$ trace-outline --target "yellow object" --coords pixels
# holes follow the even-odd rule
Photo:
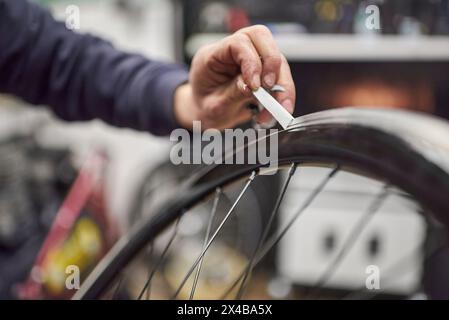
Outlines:
[[[71,265],[77,266],[81,273],[89,268],[92,264],[96,262],[100,255],[103,245],[103,240],[101,235],[101,231],[95,222],[90,218],[86,217],[82,217],[76,224],[73,231],[67,240],[60,245],[50,250],[43,263],[41,273],[43,285],[51,295],[59,295],[65,290],[66,268]]]
[[[335,2],[337,1],[327,0],[321,0],[317,2],[315,6],[315,10],[318,16],[321,20],[332,22],[338,20],[340,17],[340,10],[339,5]]]

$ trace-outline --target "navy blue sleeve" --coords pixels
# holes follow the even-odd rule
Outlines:
[[[173,97],[175,89],[188,80],[188,72],[184,66],[153,61],[137,54],[126,53],[116,49],[108,42],[91,35],[75,33],[67,29],[63,23],[55,21],[49,12],[37,5],[24,0],[0,0],[0,92],[13,94],[32,104],[41,104],[50,106],[55,114],[64,120],[77,121],[100,119],[112,125],[143,130],[159,135],[165,135],[177,126],[173,112]]]

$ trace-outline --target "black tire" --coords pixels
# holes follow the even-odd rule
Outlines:
[[[321,165],[334,166],[338,164],[341,169],[382,180],[405,191],[430,212],[442,224],[449,228],[449,129],[449,125],[441,120],[428,116],[398,110],[345,108],[321,112],[298,118],[295,125],[288,129],[277,133],[279,141],[279,166],[287,165],[293,162],[303,165]],[[112,281],[143,247],[154,239],[183,213],[183,209],[191,207],[212,193],[216,187],[228,184],[249,175],[252,171],[262,167],[257,165],[217,165],[209,166],[198,172],[175,191],[172,198],[161,204],[148,220],[141,223],[128,234],[120,240],[90,275],[74,298],[79,299],[98,299],[106,290]]]

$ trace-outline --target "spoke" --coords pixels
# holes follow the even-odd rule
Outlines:
[[[279,234],[275,235],[268,239],[262,248],[256,256],[254,260],[254,266],[256,266],[268,253],[283,237],[294,224],[301,215],[310,205],[314,200],[322,191],[326,185],[335,175],[339,171],[340,167],[336,166],[320,183],[317,187],[307,198],[303,203],[296,213]],[[246,269],[244,269],[231,286],[224,293],[221,298],[222,300],[226,298],[229,294],[241,280],[245,273]]]
[[[173,296],[172,299],[176,298],[191,275],[207,251],[223,227],[230,216],[241,199],[249,187],[257,174],[255,170],[248,179],[245,185],[237,198],[216,230],[212,236],[207,243],[205,247],[200,254],[191,267],[182,281],[180,285]]]
[[[242,298],[246,288],[251,278],[252,271],[254,267],[255,258],[260,249],[262,245],[266,240],[268,236],[277,213],[285,195],[286,191],[293,176],[295,172],[297,167],[297,163],[292,163],[286,180],[277,199],[266,226],[261,236],[258,241],[256,248],[253,253],[244,273],[244,276],[236,297],[239,301]]]
[[[218,188],[217,187],[211,212],[209,219],[207,228],[203,244],[203,250],[205,249],[210,236],[211,231],[213,222],[216,214],[217,209],[221,194],[222,193],[220,188]],[[190,295],[190,299],[191,301],[194,297],[194,296],[202,266],[203,261],[205,254],[201,259],[196,269],[196,271]]]
[[[323,274],[318,280],[314,286],[310,294],[312,298],[316,296],[320,291],[323,286],[327,283],[334,274],[361,234],[371,219],[378,211],[384,202],[386,198],[389,194],[389,186],[385,185],[368,207],[368,208],[362,215],[357,224],[353,227],[345,241],[341,249],[325,270]]]
[[[137,299],[137,300],[141,300],[145,292],[150,285],[153,278],[157,270],[161,264],[165,257],[175,238],[177,234],[178,229],[180,220],[182,218],[178,218],[175,224],[174,230],[169,240],[162,253],[152,271],[149,277],[146,282],[144,287],[140,293]]]
[[[150,282],[147,288],[146,293],[146,300],[148,300],[150,299],[151,291],[151,282]],[[153,241],[150,245],[149,255],[150,259],[153,255],[154,249],[154,244]],[[152,273],[151,269],[147,270],[150,272],[148,274],[150,279],[151,276],[151,272]]]
[[[112,300],[116,300],[118,298],[121,287],[124,277],[124,275],[122,274],[119,279],[116,287],[112,296]]]

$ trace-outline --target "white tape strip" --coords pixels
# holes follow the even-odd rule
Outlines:
[[[262,106],[268,110],[285,130],[291,124],[294,119],[292,115],[284,108],[282,106],[279,102],[264,89],[261,87],[253,92],[253,94]]]

